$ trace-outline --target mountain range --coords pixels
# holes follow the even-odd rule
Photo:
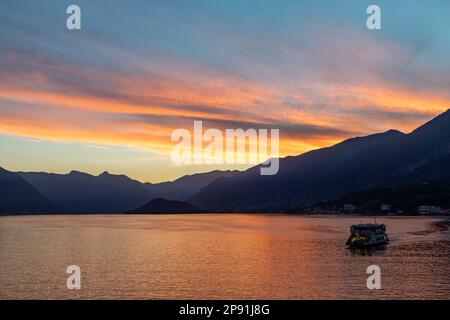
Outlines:
[[[405,134],[395,130],[390,130],[383,133],[349,139],[330,147],[311,151],[298,156],[288,157],[280,159],[278,174],[273,176],[260,176],[258,167],[254,167],[238,175],[226,178],[220,178],[201,190],[189,200],[193,203],[201,207],[219,210],[244,212],[249,211],[276,211],[291,206],[309,205],[316,202],[339,197],[349,192],[378,186],[383,187],[410,184],[425,180],[450,182],[450,109],[410,133]]]
[[[0,167],[0,214],[13,214],[32,213],[36,214],[43,213],[57,213],[60,209],[45,196],[19,175],[8,171]]]
[[[18,172],[19,175],[29,183],[34,186],[49,199],[56,204],[66,213],[120,213],[142,205],[154,197],[150,190],[147,189],[145,185],[124,175],[113,175],[106,172],[96,176],[76,171],[73,171],[67,174],[58,174],[35,172]]]
[[[308,206],[321,201],[337,199],[348,193],[373,188],[386,188],[428,181],[450,182],[450,109],[408,134],[393,130],[362,137],[355,137],[329,147],[315,150],[296,156],[291,156],[280,159],[278,174],[273,176],[260,176],[260,166],[256,166],[244,171],[214,171],[186,176],[173,181],[155,184],[138,182],[123,175],[113,175],[105,172],[97,176],[75,171],[65,174],[26,172],[15,173],[0,169],[0,207],[3,212],[18,213],[52,212],[56,210],[65,213],[111,213],[128,212],[143,206],[153,199],[158,198],[179,201],[187,201],[194,206],[217,212],[278,212],[290,207]]]
[[[123,213],[138,208],[155,198],[162,197],[171,200],[184,200],[188,199],[203,187],[220,177],[229,177],[238,171],[221,171],[217,170],[201,174],[187,175],[173,181],[154,184],[140,182],[123,175],[116,175],[105,172],[97,176],[77,171],[73,171],[67,174],[58,174],[38,172],[18,172],[17,174],[37,189],[65,213]]]
[[[210,183],[221,177],[232,177],[240,172],[236,170],[232,171],[225,171],[215,170],[209,172],[183,176],[173,181],[154,184],[148,183],[145,184],[155,197],[185,201],[191,198],[195,194]]]

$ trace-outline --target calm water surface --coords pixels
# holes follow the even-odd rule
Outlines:
[[[388,233],[393,241],[385,249],[372,252],[355,252],[345,248],[349,225],[360,222],[360,218],[353,217],[321,216],[315,217],[272,215],[158,215],[148,216],[126,215],[95,215],[91,216],[34,216],[0,217],[0,299],[41,299],[235,299],[361,299],[365,298],[450,299],[450,232],[436,223],[446,218],[378,218],[378,222],[387,224]],[[81,266],[82,288],[78,291],[66,289],[66,267],[73,264]],[[373,263],[381,267],[382,290],[368,290],[366,286],[366,268]],[[373,222],[368,217],[364,222]]]

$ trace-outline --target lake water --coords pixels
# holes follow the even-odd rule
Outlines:
[[[446,218],[396,217],[378,218],[377,222],[386,224],[392,242],[383,250],[355,252],[345,247],[349,226],[360,222],[360,218],[331,216],[231,215],[125,215],[59,216],[34,216],[0,217],[0,299],[216,299],[365,299],[381,298],[422,299],[450,299],[450,232],[443,227],[437,227],[436,223]],[[67,290],[66,285],[66,267],[74,264],[81,267],[81,290]],[[381,290],[368,290],[366,268],[373,263],[381,268]],[[363,222],[373,222],[372,218],[364,218]]]

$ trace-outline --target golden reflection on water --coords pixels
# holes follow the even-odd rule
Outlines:
[[[0,217],[0,298],[64,299],[69,298],[106,299],[332,299],[387,298],[427,298],[448,299],[450,266],[450,239],[448,231],[429,232],[433,218],[379,218],[378,222],[387,224],[389,236],[394,240],[382,250],[364,251],[352,251],[344,247],[350,224],[359,223],[360,218],[287,216],[279,215],[180,215],[50,216]],[[66,267],[72,264],[80,265],[82,274],[82,290],[74,291],[66,289]],[[369,291],[366,286],[366,268],[373,263],[379,265],[382,271],[382,290]]]

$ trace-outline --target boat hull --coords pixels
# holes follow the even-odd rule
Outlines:
[[[389,240],[379,240],[381,241],[377,241],[362,243],[347,243],[347,246],[351,248],[367,248],[381,246],[387,245],[389,242]]]

